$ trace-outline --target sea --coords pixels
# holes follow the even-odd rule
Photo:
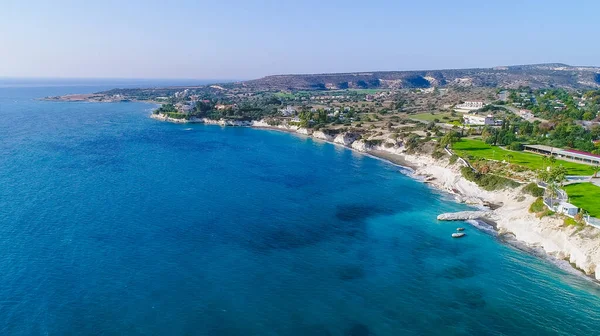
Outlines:
[[[246,335],[373,336],[396,335],[598,335],[600,331],[600,285],[564,264],[507,243],[487,231],[462,222],[437,222],[437,214],[468,209],[447,195],[411,178],[401,167],[336,146],[294,134],[259,129],[161,123],[148,117],[155,105],[134,102],[122,103],[49,102],[36,98],[73,93],[87,93],[118,87],[173,85],[178,83],[154,81],[0,80],[0,335]],[[466,227],[464,239],[450,238],[458,226]]]

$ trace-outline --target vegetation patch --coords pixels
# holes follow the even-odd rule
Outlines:
[[[586,225],[585,224],[582,220],[579,220],[579,221],[570,217],[566,217],[566,215],[562,223],[566,226],[572,226],[580,228],[582,228]]]
[[[461,170],[462,176],[468,180],[474,182],[482,188],[489,191],[500,190],[507,188],[514,188],[519,186],[519,183],[509,179],[491,174],[482,174],[474,171],[468,167],[462,167]]]
[[[538,197],[531,205],[529,209],[529,212],[534,213],[540,213],[546,210],[547,209],[543,201],[543,199],[542,197]]]
[[[547,216],[552,216],[556,213],[555,212],[549,209],[547,209],[541,212],[536,214],[536,217],[540,218],[540,219]]]
[[[545,189],[538,187],[536,183],[532,182],[525,186],[522,191],[527,194],[531,195],[535,197],[542,197],[544,194]]]

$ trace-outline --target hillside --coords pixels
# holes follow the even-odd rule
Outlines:
[[[388,71],[326,74],[278,75],[227,85],[229,87],[243,87],[258,90],[286,90],[309,89],[384,88],[424,88],[434,86],[512,87],[529,86],[534,88],[551,87],[559,87],[575,89],[580,88],[600,88],[600,67],[578,67],[561,64],[539,64],[537,65],[525,65],[489,68],[435,70],[423,71]]]

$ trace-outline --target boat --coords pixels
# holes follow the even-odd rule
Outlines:
[[[465,236],[465,233],[461,232],[456,232],[458,233],[453,233],[452,236],[452,238],[460,238]]]
[[[460,227],[455,230],[457,231],[463,231],[466,229],[464,228]]]

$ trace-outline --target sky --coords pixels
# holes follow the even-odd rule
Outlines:
[[[600,1],[562,0],[531,1],[435,0],[420,1],[390,0],[352,1],[328,0],[268,1],[248,0],[180,1],[130,0],[126,1],[48,0],[0,0],[0,77],[117,78],[251,79],[274,74],[465,68],[556,62],[574,65],[600,65],[600,45],[596,40],[600,27]]]

